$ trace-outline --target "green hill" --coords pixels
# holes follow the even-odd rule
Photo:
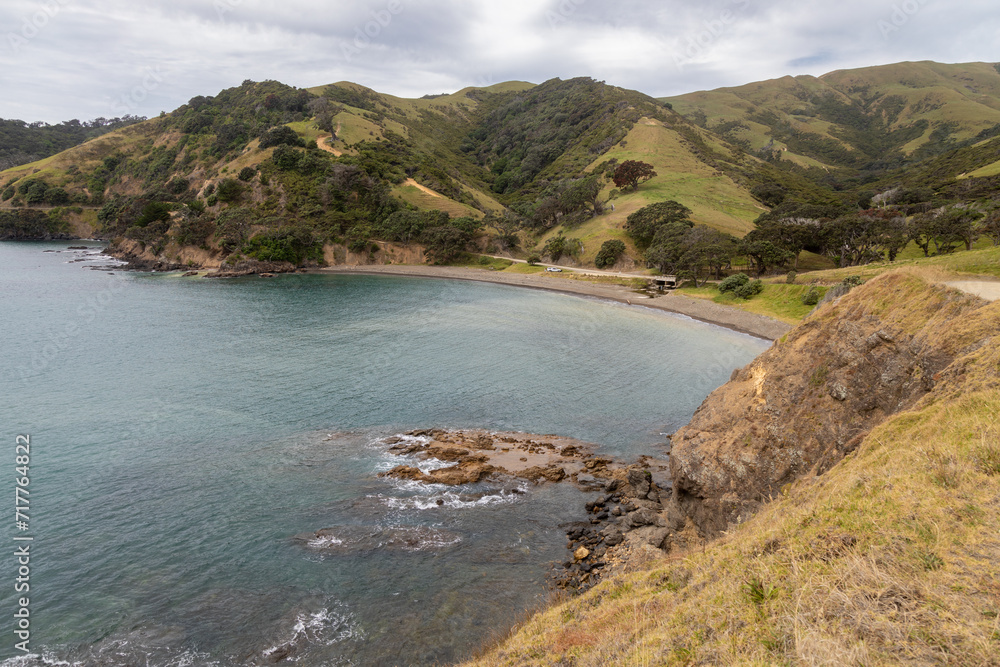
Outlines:
[[[21,236],[46,225],[45,236],[79,234],[114,239],[113,250],[159,267],[190,265],[212,268],[255,261],[291,266],[326,261],[385,261],[378,244],[399,243],[427,250],[430,261],[450,262],[466,251],[538,253],[590,266],[607,240],[625,242],[625,266],[644,266],[646,257],[625,232],[626,217],[649,204],[673,199],[691,211],[691,221],[741,238],[769,219],[813,219],[825,224],[866,209],[876,194],[892,191],[895,205],[905,216],[959,203],[990,210],[1000,173],[1000,71],[988,64],[903,63],[896,65],[777,80],[663,100],[587,78],[553,79],[538,85],[517,81],[414,99],[393,97],[348,81],[300,90],[275,81],[247,82],[212,96],[197,96],[169,114],[115,130],[46,158],[0,171],[0,236]],[[632,159],[650,164],[656,175],[637,188],[615,188],[611,178],[616,166]],[[836,243],[814,239],[804,249],[830,255]],[[667,270],[671,249],[659,246],[660,270]],[[751,238],[746,254],[768,249]],[[782,267],[781,257],[760,266]]]
[[[1000,124],[1000,74],[996,65],[985,63],[945,64],[924,61],[832,72],[820,77],[797,76],[683,95],[664,99],[689,118],[752,151],[776,150],[782,158],[806,168],[858,169],[879,165],[899,165],[909,158],[922,158],[940,154]]]
[[[566,206],[564,193],[586,182],[611,197],[606,165],[637,156],[652,163],[660,175],[638,192],[622,197],[615,213],[589,222],[595,240],[622,235],[623,217],[646,202],[672,197],[692,208],[695,220],[741,236],[763,209],[748,193],[749,175],[767,167],[760,161],[735,154],[731,147],[685,120],[668,106],[643,94],[582,78],[533,84],[512,82],[418,99],[402,99],[344,81],[303,91],[274,81],[244,83],[211,97],[199,96],[169,114],[110,133],[47,158],[0,172],[0,205],[16,213],[31,208],[54,209],[51,233],[67,228],[67,216],[79,223],[80,211],[97,211],[93,234],[121,241],[113,247],[162,265],[238,263],[244,260],[310,262],[331,254],[321,249],[332,244],[363,255],[374,241],[429,244],[433,259],[444,260],[463,248],[492,246],[490,221],[499,215],[517,221],[525,248],[552,229],[572,228],[594,214],[580,200]],[[545,207],[561,198],[558,208]]]

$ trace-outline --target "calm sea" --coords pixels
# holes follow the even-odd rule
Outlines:
[[[566,435],[598,444],[601,453],[624,458],[663,452],[664,435],[685,423],[706,395],[768,346],[765,341],[671,315],[582,298],[471,282],[390,277],[301,275],[223,280],[122,272],[98,254],[99,244],[81,252],[61,243],[0,243],[0,304],[3,363],[0,413],[9,502],[0,569],[0,654],[4,665],[237,665],[294,662],[304,665],[410,665],[460,660],[544,601],[548,563],[567,557],[560,523],[582,519],[585,496],[570,486],[488,482],[469,489],[428,488],[376,477],[402,460],[386,453],[385,438],[411,429],[468,427]],[[30,434],[28,529],[15,525],[15,437]],[[18,597],[29,595],[30,656],[15,649]],[[16,547],[30,544],[29,593],[16,594]],[[332,527],[331,549],[314,549],[292,536]]]

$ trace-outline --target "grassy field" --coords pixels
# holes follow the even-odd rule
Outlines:
[[[886,665],[909,664],[997,665],[1000,661],[1000,388],[995,370],[1000,364],[1000,302],[980,308],[957,324],[941,320],[934,326],[940,349],[972,351],[952,365],[963,369],[943,378],[936,389],[912,409],[889,418],[866,436],[859,448],[821,477],[808,475],[784,488],[760,513],[705,546],[649,562],[535,616],[468,664],[480,667],[572,665],[582,667],[609,665]],[[872,293],[870,298],[885,303],[885,315],[926,329],[936,302],[929,287],[911,289],[906,302],[893,301],[893,294]]]
[[[435,196],[427,193],[412,185],[403,185],[393,186],[392,192],[394,196],[423,210],[438,210],[447,212],[452,217],[470,216],[478,219],[484,216],[482,212],[471,207],[443,196]]]
[[[991,246],[984,249],[968,251],[957,251],[947,255],[925,258],[921,255],[913,259],[898,260],[893,263],[886,262],[846,268],[800,273],[796,279],[796,283],[809,283],[834,284],[851,275],[857,275],[867,279],[897,268],[907,267],[921,269],[942,279],[954,279],[983,277],[992,278],[1000,278],[1000,247]]]
[[[626,193],[614,202],[617,212],[609,217],[609,224],[623,223],[628,214],[651,203],[671,199],[678,201],[692,210],[692,220],[741,237],[753,228],[752,222],[766,210],[745,190],[741,188],[727,176],[703,163],[686,147],[680,135],[658,121],[642,118],[622,142],[600,157],[592,166],[611,158],[639,160],[652,164],[659,175],[641,185],[637,191]]]
[[[695,288],[687,287],[676,290],[677,293],[696,298],[708,299],[716,303],[734,307],[749,312],[770,317],[791,324],[799,324],[815,307],[802,304],[802,298],[812,287],[807,285],[765,284],[763,292],[748,301],[728,293],[720,293],[717,286],[711,285]],[[827,287],[817,287],[821,298],[826,293]]]

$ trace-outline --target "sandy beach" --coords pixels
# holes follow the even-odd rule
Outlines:
[[[706,300],[687,297],[667,291],[654,299],[621,285],[599,283],[571,278],[565,273],[515,274],[475,268],[416,265],[365,265],[361,266],[333,266],[315,270],[310,272],[376,275],[390,275],[477,281],[559,292],[588,297],[610,300],[638,307],[644,307],[678,314],[769,340],[775,340],[789,331],[792,326],[774,319],[721,305]]]

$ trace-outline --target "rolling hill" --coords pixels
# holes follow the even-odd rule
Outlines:
[[[860,169],[902,165],[907,160],[941,154],[1000,125],[1000,72],[997,65],[986,63],[944,64],[924,61],[832,72],[819,77],[797,76],[663,98],[683,115],[752,151],[777,150],[782,158],[805,168],[832,169]]]
[[[624,229],[628,215],[649,204],[674,199],[691,210],[691,221],[742,238],[762,215],[836,218],[863,209],[875,194],[896,189],[926,207],[991,198],[1000,176],[1000,70],[991,64],[946,65],[920,62],[835,72],[819,77],[791,77],[660,100],[588,78],[554,79],[538,85],[516,81],[416,99],[396,98],[347,81],[300,90],[275,81],[247,82],[212,96],[198,96],[170,113],[109,132],[46,158],[0,171],[0,237],[88,235],[115,240],[112,249],[152,265],[220,267],[260,262],[290,266],[347,256],[381,262],[384,243],[420,244],[432,261],[451,261],[464,250],[513,251],[524,258],[564,234],[576,263],[591,266],[604,241],[623,240],[628,258],[644,261]],[[649,163],[657,175],[637,189],[616,190],[609,175],[626,159]]]

